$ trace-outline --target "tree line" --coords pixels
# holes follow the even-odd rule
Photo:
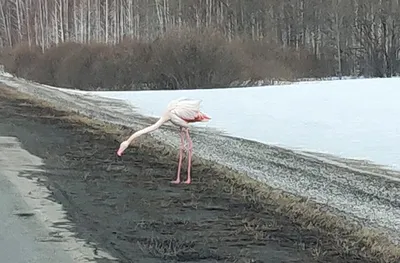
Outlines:
[[[249,0],[245,1],[241,0],[0,0],[0,46],[4,48],[14,47],[22,43],[42,48],[42,52],[61,43],[72,42],[88,45],[95,43],[115,45],[131,39],[152,43],[166,38],[171,31],[182,32],[188,29],[202,31],[209,29],[217,30],[228,43],[238,42],[238,38],[247,45],[256,45],[260,51],[255,55],[270,59],[273,53],[273,59],[292,71],[296,77],[356,75],[383,77],[389,77],[399,74],[400,44],[400,0]],[[293,68],[294,62],[299,64]]]

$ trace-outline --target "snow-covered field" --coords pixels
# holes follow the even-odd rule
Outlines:
[[[269,86],[265,87],[217,89],[209,90],[151,91],[107,92],[90,92],[94,94],[110,98],[124,99],[139,108],[140,113],[156,117],[161,115],[170,100],[180,97],[189,97],[203,100],[203,110],[212,117],[211,122],[205,125],[225,131],[232,136],[295,149],[327,153],[347,158],[364,159],[400,170],[400,77],[390,79],[363,79],[302,82],[290,85]]]

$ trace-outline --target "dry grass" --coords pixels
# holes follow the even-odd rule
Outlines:
[[[164,260],[175,260],[179,262],[192,261],[198,261],[203,259],[226,260],[226,262],[231,262],[236,259],[226,255],[219,255],[212,250],[203,248],[204,249],[200,249],[196,248],[196,243],[188,240],[177,238],[172,236],[168,238],[160,238],[156,237],[146,238],[142,240],[137,242],[138,247],[145,253],[149,254],[157,258],[160,258]]]
[[[276,212],[289,217],[293,223],[300,225],[304,229],[311,229],[323,232],[327,236],[336,241],[333,250],[340,254],[352,254],[364,257],[371,261],[385,263],[400,262],[400,248],[392,243],[387,237],[375,230],[363,227],[350,222],[344,218],[326,210],[320,205],[311,201],[271,188],[243,174],[213,162],[194,157],[193,162],[204,166],[204,171],[213,172],[222,183],[224,192],[240,193],[247,201],[260,208],[277,207]],[[70,122],[88,127],[88,131],[97,135],[101,133],[113,140],[120,142],[127,130],[123,127],[106,123],[73,113],[65,112],[64,118]],[[23,100],[41,107],[49,115],[54,110],[58,111],[55,106],[45,101],[40,100],[6,87],[0,87],[0,96],[3,97]],[[151,136],[147,136],[137,145],[133,146],[145,151],[156,152],[165,158],[176,157],[176,151],[158,142]],[[266,229],[275,228],[271,222],[252,222],[244,222],[242,231],[247,231],[259,238]],[[151,242],[147,244],[142,244],[143,248],[149,249],[156,253],[175,254],[180,250],[180,246],[171,245],[171,252],[159,251],[157,242]],[[313,251],[317,259],[324,252],[317,244]]]
[[[176,238],[172,237],[168,239],[162,239],[153,237],[153,238],[146,239],[138,242],[139,248],[144,252],[146,252],[155,257],[165,259],[179,259],[179,256],[186,253],[194,252],[193,247],[194,247],[194,243],[190,241],[183,241]]]

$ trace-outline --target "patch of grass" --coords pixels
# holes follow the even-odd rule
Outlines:
[[[324,206],[303,198],[298,197],[267,186],[243,174],[215,162],[207,161],[193,155],[193,165],[197,165],[201,173],[213,173],[214,177],[219,179],[217,184],[210,183],[210,187],[219,187],[218,191],[223,191],[230,194],[237,193],[254,206],[261,210],[275,208],[275,213],[289,217],[292,222],[299,225],[301,229],[319,231],[329,238],[331,250],[335,250],[335,254],[350,255],[374,262],[385,263],[400,262],[400,248],[381,233],[374,229],[361,226],[329,211],[325,211]],[[119,142],[126,138],[122,136],[129,128],[106,123],[73,113],[57,110],[55,106],[48,102],[40,100],[6,87],[0,87],[0,97],[17,100],[23,103],[29,103],[42,108],[48,115],[63,116],[65,120],[77,125],[81,125],[97,136],[106,136],[111,140]],[[141,243],[142,248],[161,257],[176,257],[180,252],[190,251],[190,244],[180,243],[176,240],[164,241],[154,239]],[[133,146],[145,152],[155,152],[167,161],[176,157],[176,151],[169,146],[163,144],[150,136],[145,136],[139,143]],[[244,222],[244,230],[256,236],[261,237],[268,227],[254,221]],[[312,250],[314,257],[319,258],[326,254],[319,242]]]
[[[253,240],[264,240],[269,233],[277,231],[279,231],[283,228],[275,222],[264,222],[266,221],[259,219],[246,220],[242,223],[244,224],[239,228],[240,232],[242,232],[246,233],[250,235],[255,239]]]
[[[196,261],[204,259],[209,259],[222,260],[227,258],[221,255],[218,255],[212,251],[208,249],[202,249],[196,248],[196,244],[192,241],[179,239],[175,237],[164,238],[152,237],[143,239],[137,242],[138,247],[145,253],[157,258],[165,260],[190,261]]]
[[[172,237],[168,239],[163,239],[151,237],[151,238],[136,242],[142,251],[156,257],[164,259],[177,259],[178,255],[182,253],[187,253],[193,252],[194,242],[186,241],[182,241]]]

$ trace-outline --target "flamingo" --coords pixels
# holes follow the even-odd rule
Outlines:
[[[199,110],[200,108],[201,100],[196,100],[184,98],[180,98],[172,101],[169,103],[165,112],[156,123],[134,133],[126,140],[121,143],[117,153],[118,156],[122,156],[123,153],[136,138],[142,135],[153,131],[159,128],[163,124],[169,121],[180,128],[180,138],[181,140],[179,154],[179,159],[177,176],[175,180],[170,182],[174,184],[178,184],[182,181],[180,176],[182,161],[182,156],[184,148],[184,140],[185,134],[188,144],[187,153],[188,151],[188,168],[187,179],[183,182],[186,184],[191,184],[191,169],[192,147],[192,141],[189,134],[189,124],[196,122],[208,122],[211,118]]]

